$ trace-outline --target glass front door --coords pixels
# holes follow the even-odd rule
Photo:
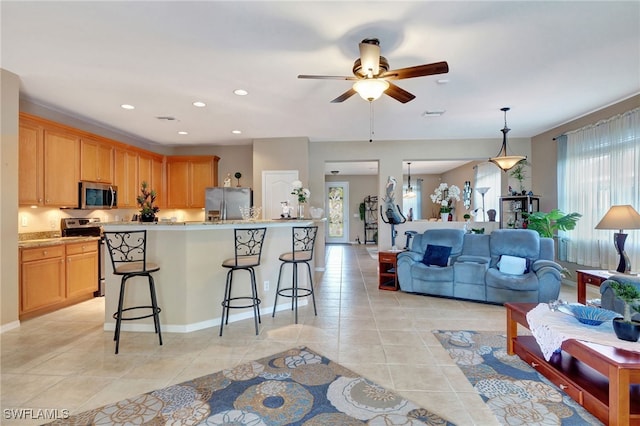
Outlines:
[[[327,230],[326,243],[349,243],[349,229],[348,186],[348,182],[326,182],[326,193],[328,198],[326,204],[328,209],[327,216]]]

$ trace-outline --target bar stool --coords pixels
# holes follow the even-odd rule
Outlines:
[[[292,298],[292,309],[295,313],[295,323],[298,324],[298,298],[301,297],[311,296],[315,315],[317,315],[311,268],[309,263],[313,258],[314,245],[318,229],[317,225],[307,227],[292,227],[292,251],[281,254],[279,258],[281,262],[277,284],[274,306],[272,317],[275,317],[278,296],[287,297]],[[280,288],[281,277],[283,268],[286,264],[292,264],[293,268],[292,287],[286,288]],[[306,264],[309,275],[309,288],[300,288],[298,285],[298,277],[297,268],[300,263]]]
[[[229,309],[247,308],[252,307],[254,312],[254,319],[256,334],[259,335],[258,323],[261,322],[259,306],[261,302],[258,295],[254,268],[260,265],[261,254],[264,240],[266,233],[266,227],[259,228],[234,229],[235,251],[235,256],[223,261],[222,266],[230,269],[227,273],[224,298],[222,302],[222,312],[219,336],[222,336],[224,325],[228,324],[229,313]],[[231,297],[232,289],[233,273],[238,270],[245,270],[249,272],[251,288],[251,296],[241,296]],[[236,300],[247,301],[247,304],[235,304]]]
[[[155,332],[158,336],[160,345],[162,345],[162,339],[159,315],[161,311],[157,303],[154,280],[151,274],[159,270],[159,265],[146,261],[146,230],[137,230],[122,232],[103,232],[113,267],[114,275],[121,275],[121,279],[118,310],[112,315],[116,322],[114,337],[116,343],[115,354],[118,354],[121,326],[121,322],[153,317]],[[135,306],[124,308],[124,298],[127,279],[140,276],[147,276],[151,302],[151,306]],[[150,313],[133,317],[125,317],[123,313],[134,310],[150,310]]]

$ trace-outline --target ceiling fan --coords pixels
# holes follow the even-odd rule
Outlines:
[[[354,76],[299,75],[300,79],[320,79],[355,80],[353,87],[330,102],[339,104],[357,93],[364,99],[370,101],[376,100],[384,93],[402,103],[406,103],[414,99],[414,95],[394,84],[389,80],[396,80],[448,73],[449,69],[447,62],[438,62],[393,70],[389,70],[389,64],[386,58],[380,55],[380,44],[377,38],[368,38],[359,43],[360,58],[356,59],[352,71]]]

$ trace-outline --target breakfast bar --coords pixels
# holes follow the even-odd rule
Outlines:
[[[281,253],[291,251],[292,240],[291,233],[294,226],[319,226],[319,236],[324,234],[323,220],[304,220],[290,220],[198,222],[177,222],[155,223],[117,222],[104,224],[104,230],[121,232],[142,229],[147,229],[147,259],[158,264],[161,270],[153,273],[159,305],[161,309],[160,318],[163,332],[189,332],[219,325],[222,311],[221,303],[224,297],[225,280],[227,271],[221,265],[223,260],[234,256],[234,228],[266,227],[267,231],[260,266],[255,269],[262,314],[272,311],[275,298],[275,291],[280,264],[278,258]],[[120,277],[114,275],[110,261],[107,254],[105,301],[105,330],[115,330],[115,321],[111,316],[117,309]],[[149,303],[148,289],[145,277],[136,277],[131,280],[140,284],[127,286],[126,305],[144,305]],[[151,318],[122,325],[124,331],[154,331]],[[242,309],[229,316],[229,322],[253,317],[252,309]],[[250,292],[248,274],[245,288],[244,277],[238,275],[234,291]],[[314,258],[322,257],[323,250],[317,250],[319,244],[324,245],[324,238],[318,238]],[[284,301],[277,309],[290,309],[290,302]],[[300,274],[300,286],[308,285],[304,274]],[[283,279],[290,279],[289,273]]]

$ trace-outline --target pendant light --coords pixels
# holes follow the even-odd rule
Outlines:
[[[496,165],[505,172],[513,167],[521,161],[526,160],[526,156],[508,155],[507,152],[507,134],[511,129],[507,128],[506,113],[511,109],[508,107],[504,107],[500,110],[504,112],[504,117],[505,121],[504,128],[500,130],[503,134],[502,146],[500,151],[497,156],[488,160]]]
[[[411,181],[410,166],[411,162],[408,162],[408,183],[406,191],[404,195],[403,194],[403,198],[414,198],[417,196],[416,195],[411,185]]]

